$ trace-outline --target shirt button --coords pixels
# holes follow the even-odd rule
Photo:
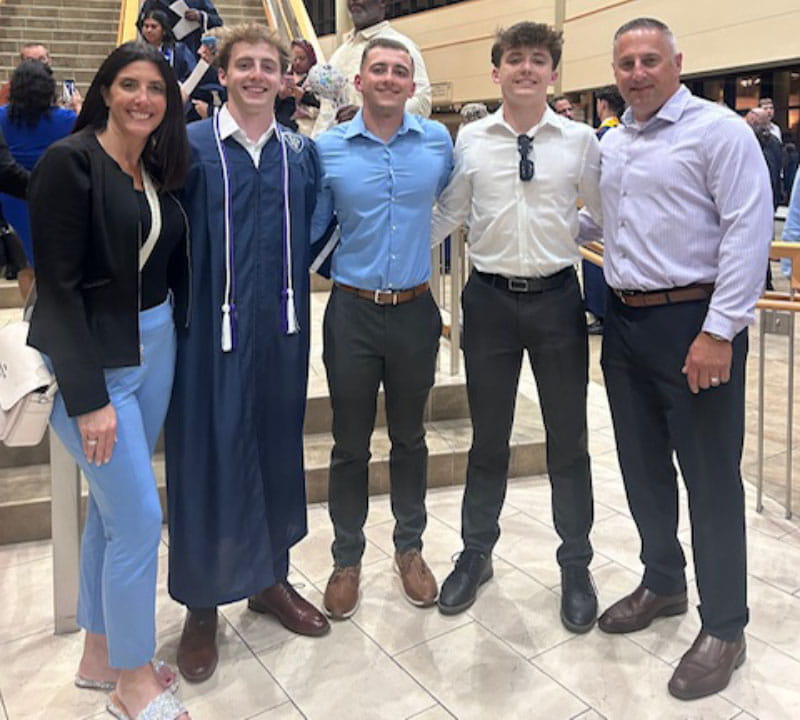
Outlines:
[[[619,224],[621,228],[622,227],[626,227],[624,226],[626,225],[625,220],[621,220]]]
[[[627,190],[623,190],[622,192],[622,196],[625,197],[627,197],[628,193]]]
[[[392,225],[391,228],[392,231],[396,231],[396,229],[397,229],[395,225]]]

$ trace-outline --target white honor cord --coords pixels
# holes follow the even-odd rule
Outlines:
[[[225,283],[224,300],[222,306],[221,348],[223,352],[229,352],[233,349],[231,319],[231,301],[232,281],[231,250],[230,181],[219,129],[219,113],[216,113],[213,123],[215,139],[222,169],[223,189],[224,232],[225,252]]]
[[[161,232],[162,219],[160,209],[160,204],[157,192],[151,178],[147,172],[143,162],[140,162],[140,168],[145,196],[149,206],[151,217],[150,229],[146,241],[141,247],[139,253],[139,270],[141,271],[149,258],[157,242]]]
[[[286,312],[287,334],[296,334],[299,330],[294,299],[293,282],[292,247],[291,239],[292,235],[290,203],[289,205],[290,190],[289,167],[286,143],[282,136],[282,132],[278,131],[278,135],[282,151],[283,175],[284,219],[284,238],[285,246],[284,250],[286,258],[285,264],[286,278]]]

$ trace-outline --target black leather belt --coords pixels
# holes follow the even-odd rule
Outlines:
[[[571,265],[551,275],[543,277],[515,277],[486,273],[473,269],[474,274],[483,281],[495,287],[515,293],[539,293],[561,287],[574,275],[574,269]]]

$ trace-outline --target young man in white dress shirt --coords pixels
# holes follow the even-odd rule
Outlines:
[[[547,436],[547,465],[551,482],[554,525],[562,541],[557,553],[562,579],[561,620],[573,632],[587,632],[596,621],[597,599],[588,569],[592,556],[589,534],[594,515],[587,439],[586,398],[588,378],[588,346],[583,304],[574,266],[580,258],[575,240],[578,232],[577,199],[596,209],[599,203],[599,147],[592,128],[557,115],[547,104],[547,89],[556,79],[563,34],[543,24],[523,22],[499,32],[492,50],[492,79],[501,89],[503,104],[497,112],[465,127],[457,139],[453,177],[439,201],[432,237],[437,241],[468,219],[470,254],[474,270],[463,292],[464,352],[473,432],[462,511],[463,552],[441,590],[438,608],[447,615],[464,611],[474,602],[478,587],[492,576],[491,552],[500,534],[498,519],[506,493],[510,436],[523,353],[528,353],[537,384]]]

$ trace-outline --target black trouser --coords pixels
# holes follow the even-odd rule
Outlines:
[[[740,471],[744,426],[745,367],[748,341],[745,330],[734,339],[730,383],[692,394],[681,371],[689,347],[700,331],[709,306],[707,300],[646,308],[628,308],[609,292],[601,361],[614,425],[619,460],[631,511],[640,533],[644,586],[660,595],[677,594],[685,589],[685,559],[678,537],[678,490],[672,455],[675,451],[688,493],[693,549],[703,629],[724,640],[736,640],[747,622],[744,498]]]
[[[368,471],[370,439],[374,428],[379,384],[383,383],[389,436],[391,441],[390,462],[391,505],[396,521],[393,543],[399,552],[422,548],[421,536],[426,525],[427,447],[425,442],[424,411],[435,374],[435,362],[441,331],[441,319],[438,308],[429,291],[404,304],[380,306],[334,286],[325,314],[323,355],[332,403],[334,445],[331,456],[329,488],[329,511],[335,534],[332,550],[336,565],[347,566],[359,563],[365,547],[363,528],[368,513]]]
[[[592,489],[587,442],[586,401],[588,378],[588,345],[583,303],[574,269],[570,268],[557,275],[558,284],[541,292],[515,292],[491,285],[474,271],[463,292],[464,348],[468,393],[473,432],[462,511],[462,535],[465,547],[490,552],[500,534],[498,521],[506,491],[510,451],[509,445],[523,352],[527,350],[537,385],[547,439],[547,464],[552,490],[552,511],[556,530],[562,541],[557,554],[559,565],[588,566],[592,556],[589,534],[593,519]]]

